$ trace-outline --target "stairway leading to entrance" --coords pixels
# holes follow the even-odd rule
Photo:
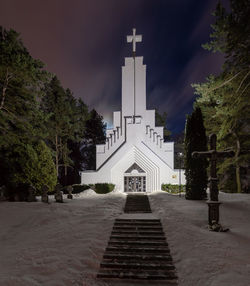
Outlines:
[[[135,193],[136,194],[131,194],[127,195],[126,203],[125,205],[124,212],[127,213],[152,213],[150,206],[148,197],[147,195]]]
[[[127,196],[125,207],[125,213],[122,217],[115,220],[111,235],[101,263],[99,272],[97,278],[112,280],[126,279],[131,280],[156,280],[163,280],[165,285],[177,285],[177,278],[175,269],[160,219],[154,218],[151,212],[149,201],[147,195],[139,194],[132,194]],[[144,213],[146,218],[142,218]]]

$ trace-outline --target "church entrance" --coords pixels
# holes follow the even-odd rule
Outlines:
[[[125,172],[124,177],[124,191],[127,192],[146,192],[146,174],[143,169],[142,169],[135,163]]]
[[[125,176],[124,179],[124,191],[127,192],[145,192],[146,190],[146,176]]]

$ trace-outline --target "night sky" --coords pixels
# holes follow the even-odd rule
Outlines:
[[[21,34],[21,38],[33,57],[39,59],[45,63],[47,70],[57,75],[65,88],[70,88],[76,97],[81,97],[90,108],[95,108],[110,125],[111,121],[112,111],[120,110],[121,94],[121,67],[124,63],[124,56],[131,56],[132,46],[126,42],[126,35],[132,34],[132,27],[136,28],[138,34],[143,34],[142,43],[137,44],[137,56],[144,56],[144,62],[147,66],[147,109],[158,108],[161,112],[166,111],[168,115],[167,127],[174,133],[182,131],[184,127],[186,114],[192,112],[192,105],[195,97],[189,84],[203,81],[210,73],[219,73],[224,58],[219,54],[213,54],[203,49],[200,45],[209,41],[209,35],[211,31],[210,25],[215,20],[211,14],[216,6],[217,0],[86,0],[0,0],[0,25],[7,29],[12,28]]]

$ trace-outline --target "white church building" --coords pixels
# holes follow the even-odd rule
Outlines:
[[[125,57],[125,66],[122,66],[122,102],[121,111],[117,111],[113,112],[113,129],[106,130],[106,144],[96,145],[96,171],[85,171],[81,173],[81,184],[110,183],[115,184],[116,190],[123,192],[152,192],[161,190],[161,184],[179,184],[180,181],[185,184],[184,170],[174,169],[174,142],[164,142],[163,131],[164,127],[155,127],[155,110],[146,110],[146,65],[143,64],[143,57],[139,57],[135,55],[136,49],[136,43],[142,41],[142,36],[135,33],[135,29],[133,29],[133,35],[127,37],[127,42],[132,42],[133,48],[133,57]]]

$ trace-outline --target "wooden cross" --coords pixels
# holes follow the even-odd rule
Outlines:
[[[142,35],[136,35],[136,30],[137,29],[133,28],[133,35],[131,35],[127,36],[127,41],[128,43],[132,42],[133,46],[133,55],[135,58],[136,50],[136,42],[142,42]]]
[[[207,202],[209,209],[209,225],[211,226],[214,224],[218,225],[220,230],[221,229],[223,228],[219,225],[219,207],[220,203],[218,200],[218,188],[217,167],[217,159],[222,158],[229,157],[233,157],[235,153],[233,152],[235,151],[222,151],[220,152],[216,150],[216,143],[217,139],[216,134],[211,134],[209,138],[210,148],[210,150],[205,152],[198,152],[196,151],[191,154],[195,158],[204,157],[208,157],[210,160],[210,176],[209,181],[210,197],[210,201]]]

